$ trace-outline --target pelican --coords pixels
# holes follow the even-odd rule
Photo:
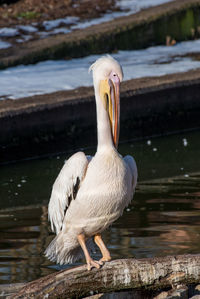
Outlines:
[[[45,254],[51,260],[60,264],[72,263],[85,255],[88,270],[94,267],[99,268],[103,263],[111,260],[111,256],[109,251],[103,241],[101,236],[102,232],[106,229],[122,214],[124,209],[130,202],[134,193],[137,180],[137,169],[135,161],[133,157],[128,155],[123,158],[117,151],[119,135],[120,103],[119,89],[123,76],[123,71],[119,63],[112,56],[107,55],[98,59],[91,66],[89,70],[93,72],[93,79],[96,103],[97,121],[98,143],[96,154],[93,156],[87,156],[82,152],[78,152],[73,155],[66,161],[57,178],[53,186],[48,208],[49,219],[51,223],[51,228],[57,235],[46,249]],[[103,257],[98,261],[92,259],[91,254],[93,249],[94,241],[99,248]]]

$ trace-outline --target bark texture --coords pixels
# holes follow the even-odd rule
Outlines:
[[[159,289],[173,286],[183,284],[199,283],[200,279],[200,254],[196,255],[191,255],[169,256],[161,258],[139,259],[126,259],[114,260],[105,264],[100,270],[94,269],[87,272],[86,265],[54,273],[29,283],[18,292],[9,298],[77,298],[97,293],[106,293],[119,290],[125,290],[139,288],[143,287],[148,288]]]

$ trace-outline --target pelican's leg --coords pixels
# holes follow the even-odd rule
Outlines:
[[[80,245],[84,253],[86,259],[87,265],[87,269],[90,270],[91,270],[92,267],[95,267],[99,269],[100,267],[100,265],[98,261],[94,261],[90,256],[86,245],[85,238],[84,234],[79,234],[77,237]]]
[[[102,239],[100,234],[96,234],[94,237],[94,240],[95,242],[98,246],[99,247],[102,254],[102,258],[99,261],[100,263],[110,261],[111,259],[110,253],[104,243]]]

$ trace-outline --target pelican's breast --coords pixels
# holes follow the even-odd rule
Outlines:
[[[87,170],[85,178],[82,183],[78,192],[77,197],[74,201],[72,206],[68,213],[68,219],[70,218],[71,225],[75,226],[82,227],[85,233],[90,234],[94,233],[94,231],[100,231],[106,228],[122,214],[124,208],[130,200],[131,188],[131,179],[130,172],[128,168],[117,152],[113,151],[107,151],[103,153],[97,153],[90,163]]]

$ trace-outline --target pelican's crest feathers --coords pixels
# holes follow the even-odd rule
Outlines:
[[[109,55],[105,55],[96,60],[90,67],[89,70],[89,74],[92,70],[94,79],[95,79],[95,77],[98,73],[98,78],[101,77],[101,79],[108,77],[108,76],[111,71],[112,70],[116,72],[119,76],[121,82],[123,79],[123,71],[121,66],[113,57]]]

